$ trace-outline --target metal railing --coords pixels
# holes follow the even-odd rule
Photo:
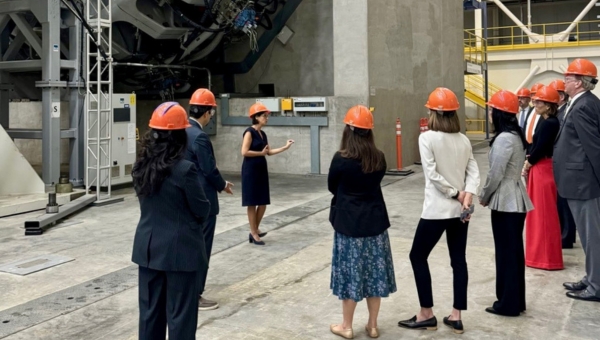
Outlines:
[[[468,119],[467,117],[466,122],[466,131],[467,133],[476,134],[484,134],[485,132],[485,128],[486,120],[484,119]]]
[[[468,30],[464,30],[464,57],[466,61],[477,64],[483,64],[485,61],[485,52],[487,41],[480,36],[476,35],[475,32],[471,32]]]
[[[524,33],[519,26],[512,26],[492,27],[488,28],[487,49],[489,51],[548,48],[563,47],[588,46],[600,46],[600,20],[594,20],[590,21],[581,21],[577,23],[571,32],[567,35],[563,34],[566,30],[573,22],[568,22],[541,24],[532,25],[531,30],[535,35],[533,39]],[[482,39],[477,37],[476,33],[482,31],[479,29],[466,29],[464,43],[465,47],[465,56],[473,54],[474,51],[481,50],[481,45],[477,42]]]
[[[485,86],[483,77],[480,75],[464,75],[464,82],[465,90],[469,91],[483,98],[484,96],[484,90]],[[488,96],[490,97],[497,92],[501,90],[501,88],[492,83],[488,82]]]

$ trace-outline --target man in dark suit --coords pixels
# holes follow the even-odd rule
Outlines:
[[[560,130],[555,143],[553,159],[553,166],[557,186],[560,196],[566,198],[575,220],[580,239],[586,258],[585,264],[586,274],[581,281],[563,283],[564,287],[569,290],[567,296],[572,298],[589,301],[600,301],[600,141],[600,99],[590,92],[594,89],[597,82],[597,67],[589,61],[584,59],[575,59],[569,66],[565,74],[565,91],[571,98],[564,113],[564,122]]]
[[[562,233],[562,249],[572,249],[576,239],[576,227],[574,219],[568,204],[568,200],[558,194],[557,199],[557,207]],[[558,91],[560,98],[557,116],[561,126],[563,125],[566,106],[569,96],[565,92],[565,85],[564,81],[558,79],[551,82],[549,86]]]
[[[218,193],[224,191],[232,195],[232,188],[233,184],[224,180],[216,166],[216,162],[212,145],[209,137],[203,129],[209,122],[211,118],[215,113],[216,103],[214,95],[210,90],[201,88],[195,91],[190,101],[189,119],[192,126],[186,129],[187,137],[187,151],[186,158],[195,163],[199,173],[200,180],[207,198],[211,204],[211,209],[207,220],[203,228],[204,237],[206,246],[207,258],[209,262],[211,254],[216,225],[216,221],[219,210]],[[202,297],[202,291],[200,291],[199,304],[198,310],[210,310],[218,308],[218,303]],[[206,280],[206,276],[198,278],[200,287],[205,287]]]
[[[524,134],[525,132],[525,128],[526,122],[530,114],[533,110],[533,106],[530,106],[531,100],[531,94],[529,89],[526,88],[522,88],[518,90],[517,94],[519,102],[519,114],[518,112],[517,117],[519,124]]]

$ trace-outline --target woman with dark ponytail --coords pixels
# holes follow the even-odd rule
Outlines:
[[[527,144],[523,132],[519,126],[516,116],[519,111],[518,96],[508,91],[502,90],[492,96],[488,104],[490,110],[489,114],[494,126],[495,134],[490,143],[491,149],[489,155],[489,170],[486,182],[479,197],[481,205],[486,206],[491,210],[491,221],[495,247],[496,275],[496,291],[497,301],[490,307],[486,308],[486,312],[506,316],[518,316],[526,309],[525,296],[525,260],[523,238],[523,232],[526,215],[533,207],[521,178],[521,168],[525,161],[525,151]]]
[[[138,157],[132,172],[134,187],[139,199],[141,214],[134,238],[132,261],[139,265],[139,339],[153,339],[164,338],[168,322],[169,339],[195,339],[197,321],[198,295],[202,288],[197,284],[199,275],[205,275],[208,268],[202,226],[209,213],[210,205],[204,194],[195,165],[191,162],[184,159],[187,137],[184,129],[190,126],[185,109],[173,101],[161,104],[154,112],[149,125],[151,129],[144,135]]]

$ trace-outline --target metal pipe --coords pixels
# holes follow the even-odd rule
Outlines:
[[[531,31],[532,24],[531,19],[531,0],[528,0],[527,4],[528,22],[528,27]]]
[[[179,69],[183,69],[198,70],[207,72],[208,78],[208,89],[211,89],[212,78],[211,71],[207,68],[183,65],[165,65],[161,64],[157,65],[151,64],[136,63],[132,63],[126,62],[127,63],[117,62],[113,62],[112,65],[115,66],[130,66],[135,67],[156,68]]]
[[[583,18],[583,17],[589,13],[589,12],[594,6],[598,1],[599,0],[591,0],[590,2],[576,18],[571,24],[564,32],[562,36],[558,39],[563,42],[565,38],[567,38],[570,33]]]
[[[540,68],[539,65],[535,65],[535,66],[530,72],[527,76],[518,87],[519,88],[515,89],[515,93],[525,85],[534,75],[536,75]]]
[[[493,2],[516,24],[528,35],[530,39],[537,43],[539,40],[532,31],[525,26],[500,0],[490,0]]]
[[[489,87],[488,76],[487,50],[488,38],[488,27],[487,8],[487,4],[484,0],[481,3],[482,16],[483,30],[484,45],[483,56],[483,62],[482,69],[484,73],[484,97],[486,104],[485,112],[486,124],[485,131],[486,129],[486,139],[489,139],[489,123],[488,106],[487,104],[489,100],[488,85]]]

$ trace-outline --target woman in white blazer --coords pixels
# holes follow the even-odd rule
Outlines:
[[[468,274],[465,254],[466,248],[469,213],[462,214],[471,208],[472,196],[476,195],[480,180],[478,167],[473,155],[470,141],[465,135],[460,133],[460,122],[456,111],[460,106],[454,93],[446,88],[437,88],[430,95],[426,106],[429,110],[429,131],[419,135],[419,146],[422,165],[426,181],[425,196],[421,218],[417,227],[410,254],[410,258],[415,278],[421,308],[420,312],[411,319],[400,321],[399,326],[414,329],[424,329],[433,330],[437,329],[437,320],[432,310],[433,302],[430,271],[427,260],[430,253],[445,231],[454,275],[454,300],[452,313],[442,321],[457,333],[463,333],[463,325],[461,319],[461,311],[467,309],[467,296]]]

